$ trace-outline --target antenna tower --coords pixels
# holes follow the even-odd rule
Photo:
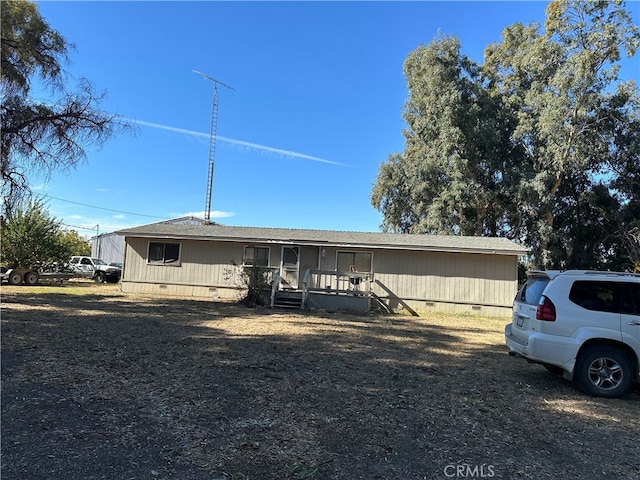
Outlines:
[[[235,91],[234,88],[210,76],[196,70],[192,71],[204,77],[204,79],[212,81],[214,85],[213,99],[212,104],[212,112],[210,136],[208,177],[207,182],[205,216],[205,221],[210,222],[211,204],[214,171],[217,127],[218,105],[218,84]]]

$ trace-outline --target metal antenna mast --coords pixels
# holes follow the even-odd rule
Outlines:
[[[212,112],[210,136],[209,157],[209,162],[206,197],[205,216],[205,221],[210,222],[211,202],[213,183],[215,155],[217,127],[218,105],[218,84],[235,91],[234,88],[208,75],[196,70],[192,70],[193,72],[203,76],[207,80],[214,82],[214,89],[212,107]]]

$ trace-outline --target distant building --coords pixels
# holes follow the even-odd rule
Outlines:
[[[115,262],[122,263],[124,256],[124,237],[115,233],[106,233],[92,237],[91,240],[92,251],[90,256],[100,258],[108,263]]]

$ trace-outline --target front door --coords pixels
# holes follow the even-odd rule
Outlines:
[[[283,246],[282,249],[281,276],[284,288],[298,289],[299,267],[300,252],[298,246]]]

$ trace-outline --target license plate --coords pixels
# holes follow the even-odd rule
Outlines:
[[[516,324],[518,327],[522,327],[524,323],[524,317],[518,317],[516,320]]]

